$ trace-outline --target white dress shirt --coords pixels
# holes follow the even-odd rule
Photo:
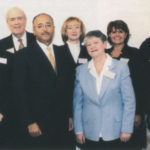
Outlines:
[[[110,66],[112,62],[112,58],[107,54],[106,55],[107,57],[101,72],[99,76],[98,73],[97,74],[96,69],[94,65],[93,59],[89,62],[88,67],[90,70],[90,74],[91,72],[92,76],[96,78],[96,87],[97,93],[99,96],[101,92],[102,80],[104,75],[109,68],[109,66]],[[99,133],[99,137],[102,137],[102,135],[103,134]]]
[[[55,57],[53,47],[51,43],[49,46],[46,46],[46,45],[42,43],[37,40],[37,42],[43,51],[44,53],[47,57],[48,59],[49,57],[49,53],[47,49],[47,47],[50,47],[54,60],[55,62]],[[56,62],[55,63],[56,65]]]
[[[77,63],[80,52],[80,43],[74,44],[71,43],[67,41],[68,46],[73,58],[75,59],[73,60]]]
[[[14,46],[15,46],[16,51],[18,51],[18,50],[20,43],[18,40],[18,38],[12,34]],[[27,36],[26,31],[22,37],[21,37],[23,45],[25,46],[23,47],[27,47]]]
[[[97,74],[96,69],[94,65],[93,58],[89,63],[88,68],[90,69],[90,73],[96,78],[96,86],[97,94],[100,95],[101,88],[102,82],[103,77],[106,71],[107,69],[108,71],[108,69],[111,64],[112,59],[107,53],[106,55],[107,57],[101,72],[100,75]]]

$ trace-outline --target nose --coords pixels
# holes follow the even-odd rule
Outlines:
[[[14,24],[18,24],[19,22],[20,21],[16,18],[14,21]]]
[[[90,49],[91,50],[95,49],[94,48],[94,44],[91,44]]]
[[[75,32],[76,32],[76,28],[72,28],[72,31]]]
[[[47,25],[43,25],[43,30],[46,31],[47,31]]]
[[[118,36],[120,34],[117,30],[116,35]]]

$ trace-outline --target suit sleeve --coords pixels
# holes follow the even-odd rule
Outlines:
[[[80,71],[80,67],[78,67],[77,70],[76,74],[75,85],[73,99],[73,111],[74,127],[75,133],[83,133],[82,119],[82,115],[83,99],[83,94],[82,89],[80,85],[80,81],[79,77]]]
[[[14,94],[15,101],[17,108],[20,118],[23,125],[23,126],[27,127],[30,124],[34,123],[36,121],[33,118],[31,111],[30,113],[31,108],[30,103],[30,95],[28,89],[29,91],[29,76],[28,67],[25,58],[22,54],[23,53],[17,53],[14,58],[13,74],[13,78]]]
[[[122,64],[123,66],[121,68],[121,76],[120,80],[121,84],[120,82],[121,91],[123,106],[123,114],[122,127],[121,132],[126,133],[132,133],[133,131],[134,122],[136,102],[135,101],[135,97],[133,88],[130,76],[128,66],[124,64]]]

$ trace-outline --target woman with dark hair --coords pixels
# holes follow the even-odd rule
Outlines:
[[[129,29],[127,25],[124,21],[120,20],[114,20],[116,21],[111,21],[108,25],[107,30],[108,40],[112,47],[106,50],[106,53],[109,53],[112,57],[120,60],[123,61],[128,64],[130,71],[132,82],[134,88],[136,99],[136,113],[134,123],[134,133],[130,141],[125,144],[128,146],[132,146],[133,148],[135,147],[140,149],[141,147],[145,147],[146,143],[146,131],[144,121],[142,106],[142,101],[140,93],[141,93],[140,88],[140,82],[139,84],[140,78],[140,72],[139,68],[140,64],[140,60],[138,56],[139,51],[138,50],[137,48],[128,46],[128,42],[130,35]]]

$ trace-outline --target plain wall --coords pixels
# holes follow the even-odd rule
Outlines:
[[[4,0],[0,6],[0,39],[9,35],[10,32],[7,26],[6,19],[6,14],[9,8],[16,6],[19,7],[25,11],[27,18],[27,30],[32,32],[32,21],[33,17],[39,13],[45,12],[50,14],[54,19],[56,31],[55,29],[55,36],[54,43],[59,45],[63,43],[61,39],[61,27],[65,19],[71,16],[76,16],[82,19],[86,27],[86,31],[92,30],[99,29],[106,34],[107,26],[109,22],[117,19],[121,19],[125,21],[128,25],[131,33],[131,36],[129,41],[129,45],[139,47],[142,42],[148,37],[150,36],[150,0],[23,0]]]

